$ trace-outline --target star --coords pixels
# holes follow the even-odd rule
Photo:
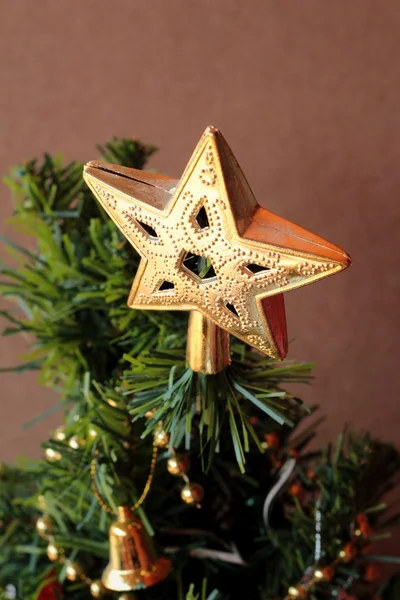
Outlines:
[[[349,256],[340,248],[259,206],[228,144],[217,129],[208,127],[199,142],[180,180],[129,168],[93,161],[84,166],[84,179],[100,203],[142,258],[128,300],[128,306],[137,309],[172,310],[197,310],[218,326],[264,353],[276,358],[283,358],[287,351],[286,320],[282,293],[316,281],[345,269],[350,263]]]

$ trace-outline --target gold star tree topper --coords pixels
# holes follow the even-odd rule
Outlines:
[[[213,127],[208,127],[199,142],[180,180],[129,168],[93,161],[85,165],[84,178],[100,203],[142,258],[128,300],[128,306],[137,309],[172,310],[189,310],[196,319],[200,346],[210,328],[226,331],[272,357],[283,358],[287,351],[286,321],[282,293],[316,281],[343,270],[350,264],[349,256],[340,248],[259,206],[229,146],[219,131]]]

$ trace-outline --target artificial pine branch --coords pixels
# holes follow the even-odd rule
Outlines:
[[[185,349],[142,354],[136,357],[124,356],[132,366],[124,372],[125,396],[130,399],[129,410],[134,419],[142,418],[150,411],[154,411],[142,435],[147,436],[162,422],[164,430],[171,434],[170,447],[184,446],[187,451],[191,448],[192,431],[194,426],[201,440],[202,453],[208,452],[205,461],[209,469],[213,458],[221,444],[226,444],[226,429],[230,433],[235,454],[241,470],[245,471],[245,454],[249,451],[250,443],[255,444],[261,450],[260,442],[250,418],[264,416],[290,429],[303,417],[307,410],[299,400],[280,388],[280,382],[309,382],[311,365],[276,364],[273,360],[264,357],[247,348],[239,355],[234,352],[232,366],[213,376],[200,375],[185,366]]]
[[[64,168],[60,157],[53,158],[46,154],[42,162],[34,160],[13,170],[5,181],[13,191],[15,202],[15,215],[10,221],[16,229],[38,240],[38,250],[28,251],[6,239],[6,248],[18,265],[15,269],[3,264],[0,271],[4,277],[0,284],[0,291],[5,298],[9,298],[19,306],[16,311],[2,311],[10,323],[3,334],[8,335],[23,332],[31,336],[32,350],[25,358],[33,369],[41,368],[41,383],[52,386],[61,385],[68,390],[87,370],[96,381],[108,381],[113,374],[117,375],[123,352],[135,354],[154,345],[163,346],[165,326],[175,331],[175,338],[183,338],[182,319],[165,313],[156,316],[126,309],[125,304],[133,274],[137,266],[137,256],[123,237],[105,216],[82,181],[82,165],[74,162]],[[104,158],[112,157],[114,161],[122,160],[130,165],[142,168],[146,159],[155,149],[132,140],[115,140],[106,146]]]
[[[82,165],[74,162],[64,167],[61,157],[45,156],[42,161],[33,160],[13,170],[7,181],[15,200],[14,226],[38,243],[26,249],[10,241],[6,244],[16,268],[3,264],[0,291],[17,306],[2,313],[8,322],[5,334],[25,333],[31,341],[31,350],[18,370],[37,369],[42,383],[58,391],[64,413],[64,440],[53,436],[43,444],[61,456],[61,460],[32,462],[15,469],[4,467],[0,475],[0,588],[13,583],[18,600],[38,600],[51,579],[60,579],[61,587],[54,590],[65,600],[89,600],[89,589],[83,582],[67,583],[64,569],[47,561],[46,542],[35,533],[35,521],[44,509],[53,521],[53,536],[69,557],[78,559],[92,579],[100,576],[108,559],[108,527],[112,519],[99,506],[92,489],[90,467],[94,457],[97,462],[96,480],[100,494],[114,504],[134,503],[146,482],[152,449],[151,434],[160,421],[171,433],[171,443],[191,457],[190,479],[204,486],[205,496],[201,511],[180,501],[181,480],[167,473],[168,448],[159,453],[151,492],[139,513],[145,524],[174,562],[174,574],[166,581],[138,593],[139,600],[282,600],[312,563],[315,549],[315,511],[321,506],[323,530],[321,559],[328,565],[349,540],[359,515],[366,515],[370,537],[387,533],[399,520],[398,515],[387,514],[383,495],[395,485],[400,469],[398,452],[389,445],[361,436],[346,435],[335,449],[306,452],[317,423],[292,435],[307,413],[305,405],[282,389],[283,383],[310,381],[310,365],[278,364],[234,342],[232,366],[218,377],[198,376],[186,368],[184,353],[186,317],[182,314],[129,311],[125,305],[138,258],[97,204],[81,180]],[[342,586],[361,600],[371,600],[378,591],[384,600],[395,600],[398,581],[387,582],[381,590],[366,580],[366,557],[361,551],[346,564],[339,564],[332,580],[313,587],[309,600],[323,600]],[[99,149],[105,160],[141,169],[155,149],[133,140],[113,140]],[[295,475],[274,503],[268,528],[262,518],[264,501],[286,461],[296,460]],[[233,544],[244,561],[242,565],[217,560],[206,551],[228,552]],[[150,418],[144,415],[150,408],[156,410]]]

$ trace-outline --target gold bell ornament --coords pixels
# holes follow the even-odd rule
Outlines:
[[[119,506],[118,511],[118,520],[111,525],[109,534],[110,542],[110,561],[102,576],[102,583],[109,590],[122,592],[141,589],[155,585],[167,577],[173,565],[169,559],[159,556],[154,547],[151,539],[140,520],[132,512],[127,506]]]

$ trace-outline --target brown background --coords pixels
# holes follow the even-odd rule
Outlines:
[[[161,148],[150,166],[178,178],[203,130],[208,123],[219,127],[233,148],[261,204],[344,247],[353,256],[354,266],[343,274],[286,296],[292,358],[318,361],[315,385],[302,391],[305,401],[320,403],[328,418],[320,431],[321,440],[332,439],[348,421],[387,439],[400,441],[398,422],[399,383],[398,348],[399,296],[398,262],[400,167],[400,3],[396,0],[275,0],[147,0],[69,0],[59,1],[1,0],[0,5],[0,172],[5,173],[13,164],[44,152],[62,151],[67,159],[89,160],[96,157],[95,143],[105,141],[113,135],[134,135]],[[0,459],[12,460],[19,453],[38,455],[40,442],[54,422],[49,420],[23,433],[20,425],[55,403],[52,395],[39,387],[33,377],[9,375],[1,377]],[[23,341],[3,339],[0,349],[1,366],[17,362]],[[9,192],[1,189],[1,220],[11,213]]]

